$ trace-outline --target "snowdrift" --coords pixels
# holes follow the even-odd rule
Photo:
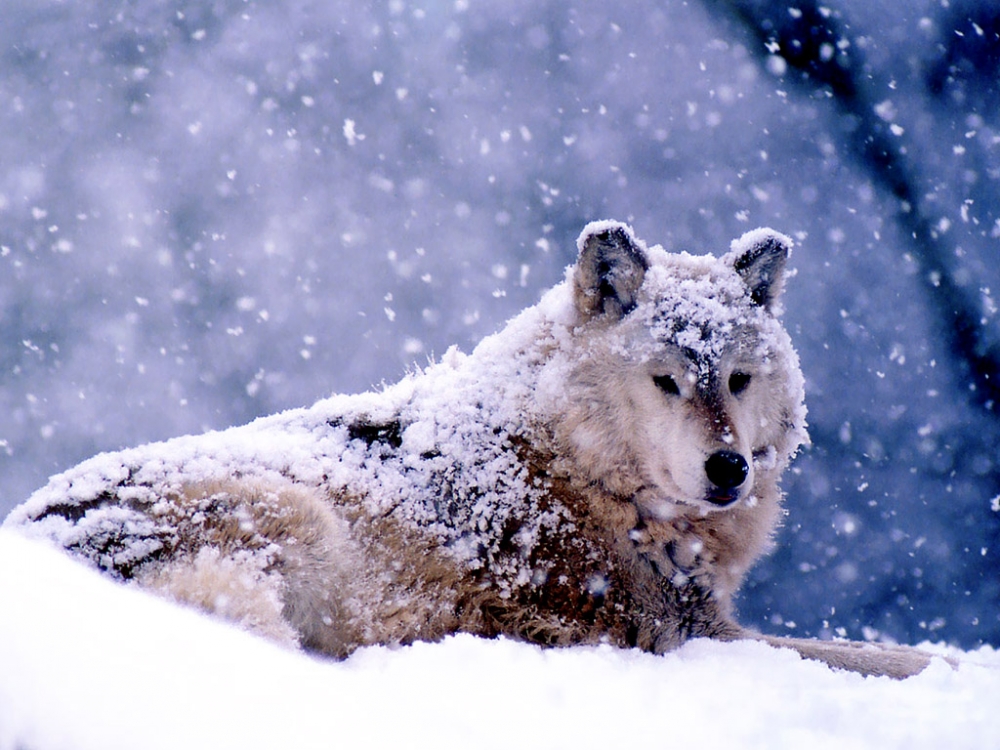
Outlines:
[[[970,653],[936,649],[962,660],[957,671],[938,659],[921,675],[902,682],[837,672],[759,643],[693,642],[663,657],[605,647],[547,650],[508,641],[487,641],[465,636],[400,649],[370,648],[339,664],[284,650],[225,625],[101,577],[43,544],[0,530],[0,750],[130,750],[162,748],[318,748],[322,747],[551,748],[690,746],[748,748],[982,748],[995,746],[1000,734],[1000,653],[986,647]]]

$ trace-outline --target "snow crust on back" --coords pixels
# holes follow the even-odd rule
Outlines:
[[[26,525],[26,532],[71,549],[96,536],[117,534],[115,560],[93,559],[102,568],[127,565],[156,551],[156,524],[145,511],[164,496],[180,494],[188,485],[229,477],[300,483],[321,488],[332,497],[347,493],[363,499],[371,516],[387,516],[430,532],[459,559],[474,565],[483,547],[496,546],[505,523],[513,516],[526,519],[521,542],[527,545],[540,526],[554,521],[550,514],[531,508],[540,490],[529,485],[525,469],[508,449],[511,439],[529,437],[539,418],[533,393],[543,364],[558,368],[545,354],[570,337],[571,301],[564,284],[548,293],[541,303],[513,319],[501,333],[483,340],[470,357],[452,347],[438,362],[381,391],[330,397],[308,408],[289,410],[240,427],[99,455],[55,477],[6,518],[6,527]],[[443,482],[460,502],[441,505]],[[505,567],[496,548],[485,555],[498,568]],[[494,570],[503,579],[516,580],[517,570]],[[101,506],[100,499],[111,494],[125,502]]]

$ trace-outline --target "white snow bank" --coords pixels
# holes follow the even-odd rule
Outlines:
[[[0,750],[224,748],[436,747],[443,748],[731,747],[736,748],[982,748],[995,746],[1000,730],[1000,654],[988,648],[964,655],[957,672],[938,660],[922,674],[903,682],[839,673],[762,644],[696,641],[665,657],[599,647],[547,650],[507,641],[484,641],[466,635],[400,649],[367,648],[342,664],[288,652],[232,628],[108,580],[40,543],[0,530]]]

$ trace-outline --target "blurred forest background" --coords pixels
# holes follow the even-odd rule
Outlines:
[[[832,0],[828,3],[725,0],[613,3],[564,0],[314,0],[7,0],[0,44],[0,516],[53,474],[99,451],[240,423],[337,392],[365,390],[458,343],[466,351],[561,279],[582,225],[599,217],[627,220],[646,241],[674,250],[721,254],[742,231],[767,224],[798,240],[784,313],[806,373],[812,441],[786,480],[788,514],[774,553],[756,568],[740,599],[741,620],[769,632],[1000,645],[1000,369],[1000,8],[994,0]]]

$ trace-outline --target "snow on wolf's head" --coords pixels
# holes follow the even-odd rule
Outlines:
[[[791,240],[771,230],[758,229],[733,242],[730,252],[721,258],[668,253],[658,246],[647,248],[626,225],[608,221],[589,223],[578,240],[580,256],[571,274],[576,315],[576,351],[560,438],[593,480],[615,494],[638,499],[648,511],[665,519],[687,508],[703,513],[778,501],[777,480],[798,447],[806,441],[803,381],[796,354],[777,317]]]

